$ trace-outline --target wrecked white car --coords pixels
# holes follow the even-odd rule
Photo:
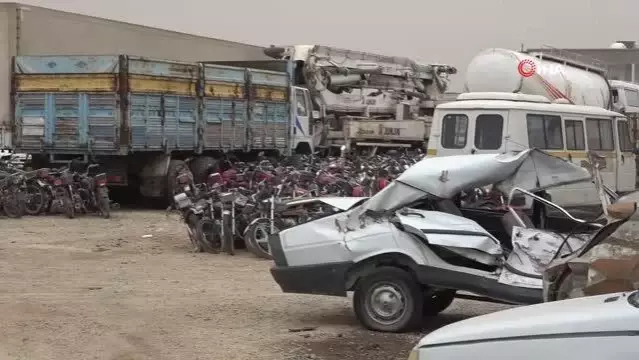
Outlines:
[[[391,332],[406,331],[420,324],[424,315],[434,315],[449,307],[458,291],[471,292],[479,299],[517,304],[542,303],[542,273],[556,253],[572,253],[588,240],[593,230],[603,226],[572,217],[568,212],[534,193],[555,186],[592,181],[590,173],[583,168],[538,150],[531,149],[514,154],[488,154],[455,156],[424,159],[407,170],[381,192],[346,211],[286,229],[269,237],[269,247],[275,263],[270,272],[284,292],[343,296],[354,290],[354,310],[360,322],[368,329]],[[474,221],[464,217],[450,199],[462,191],[492,184],[512,199],[516,193],[532,196],[535,200],[551,206],[574,222],[576,230],[567,235],[532,228],[532,223],[525,214],[508,206],[502,221],[509,239],[499,239]],[[422,210],[433,208],[434,203],[437,211]]]
[[[632,196],[626,196],[609,206],[606,216],[608,218],[607,225],[603,228],[584,246],[573,253],[553,260],[544,271],[544,301],[548,302],[580,297],[635,290],[639,288],[639,215],[636,202],[637,198],[636,194]]]

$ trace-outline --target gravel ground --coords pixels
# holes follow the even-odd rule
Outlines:
[[[0,219],[0,270],[2,274],[0,297],[0,359],[107,359],[111,360],[164,359],[218,359],[222,360],[245,359],[369,359],[406,359],[409,350],[423,334],[442,325],[476,315],[506,308],[502,305],[457,300],[445,313],[431,320],[422,333],[401,335],[372,333],[361,329],[352,314],[349,299],[283,294],[267,272],[271,263],[242,252],[235,256],[191,253],[183,227],[176,216],[167,217],[162,211],[122,211],[115,212],[112,219],[106,220],[91,216],[75,219],[53,216],[18,219]],[[300,332],[289,331],[305,327],[314,329]]]

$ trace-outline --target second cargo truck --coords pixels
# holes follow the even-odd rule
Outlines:
[[[296,148],[311,149],[312,140],[294,129],[297,125],[308,128],[312,113],[307,89],[290,87],[288,73],[201,63],[184,63],[121,55],[108,56],[18,56],[13,59],[12,92],[14,128],[14,144],[17,151],[33,154],[33,167],[56,166],[79,158],[85,161],[95,161],[105,166],[111,186],[137,186],[144,197],[161,198],[172,194],[171,183],[178,168],[185,165],[184,160],[196,156],[191,165],[194,176],[201,177],[208,167],[225,154],[250,156],[260,152],[273,156],[290,154]]]

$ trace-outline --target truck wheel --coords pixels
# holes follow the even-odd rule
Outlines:
[[[421,324],[423,309],[423,297],[420,286],[408,272],[395,267],[379,267],[370,274],[359,280],[354,292],[353,305],[356,316],[362,325],[370,330],[385,332],[403,332],[412,330]]]
[[[214,171],[217,171],[218,163],[214,158],[206,156],[201,156],[193,160],[190,165],[190,169],[194,177],[194,181],[196,184],[205,183],[209,174],[209,169],[214,169]]]
[[[455,297],[456,291],[454,290],[442,290],[430,293],[424,298],[423,315],[426,316],[433,316],[438,314],[443,311],[451,305]]]

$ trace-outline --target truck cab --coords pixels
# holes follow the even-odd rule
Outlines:
[[[290,136],[291,142],[291,148],[294,153],[301,154],[310,154],[314,152],[315,144],[315,120],[319,118],[319,112],[313,109],[310,95],[308,89],[301,87],[291,86],[291,132]]]

